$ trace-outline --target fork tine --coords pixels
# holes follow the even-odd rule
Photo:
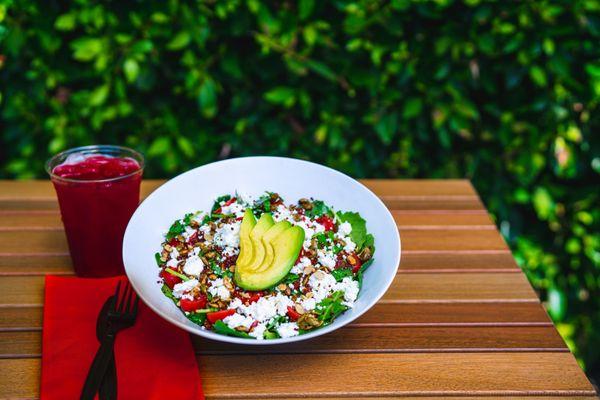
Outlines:
[[[127,282],[126,281],[127,290],[123,297],[122,307],[121,310],[122,313],[127,313],[128,311],[131,293],[132,291],[131,285]]]
[[[111,307],[112,311],[117,311],[117,308],[119,300],[120,289],[121,281],[119,280],[117,284],[114,296]]]
[[[132,287],[131,290],[128,303],[127,306],[127,314],[133,315],[133,310],[136,300],[137,296]]]
[[[133,308],[132,312],[132,316],[135,318],[137,316],[139,300],[139,296],[134,292],[135,299]]]

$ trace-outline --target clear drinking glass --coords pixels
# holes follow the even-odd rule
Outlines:
[[[144,158],[140,153],[125,147],[109,145],[94,145],[75,148],[59,153],[46,162],[46,170],[50,176],[57,194],[62,218],[75,271],[78,276],[89,277],[102,277],[123,274],[122,249],[122,239],[129,220],[139,203],[140,186],[144,165]]]

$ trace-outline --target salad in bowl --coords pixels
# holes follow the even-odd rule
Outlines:
[[[202,329],[225,335],[248,339],[269,340],[303,335],[330,325],[339,316],[353,307],[360,293],[364,271],[374,262],[375,238],[366,230],[366,222],[358,212],[338,211],[323,201],[303,197],[287,204],[278,193],[267,192],[257,198],[237,193],[220,195],[209,210],[189,213],[174,221],[165,235],[159,251],[155,255],[162,292],[176,305],[187,318]]]
[[[401,256],[400,236],[394,219],[382,201],[363,184],[331,168],[301,160],[279,157],[245,157],[214,162],[180,174],[154,190],[139,206],[130,220],[123,239],[123,260],[126,273],[134,289],[149,308],[169,322],[191,333],[208,339],[251,346],[273,345],[301,341],[327,334],[355,320],[380,300],[395,279]]]

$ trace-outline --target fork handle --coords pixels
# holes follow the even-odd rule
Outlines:
[[[99,389],[100,385],[110,363],[112,357],[115,338],[115,334],[107,334],[103,339],[91,365],[85,382],[82,391],[80,399],[83,400],[93,400]]]

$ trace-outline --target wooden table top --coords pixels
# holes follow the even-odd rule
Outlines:
[[[400,230],[403,250],[399,272],[391,288],[376,306],[349,326],[319,338],[286,346],[246,347],[213,342],[197,337],[193,338],[207,398],[343,398],[473,396],[519,396],[592,398],[596,393],[554,327],[470,183],[464,180],[363,180],[365,184],[380,197],[391,210]],[[38,398],[39,385],[44,274],[73,274],[53,187],[46,181],[0,181],[0,398]],[[143,181],[143,195],[147,195],[163,181]]]

